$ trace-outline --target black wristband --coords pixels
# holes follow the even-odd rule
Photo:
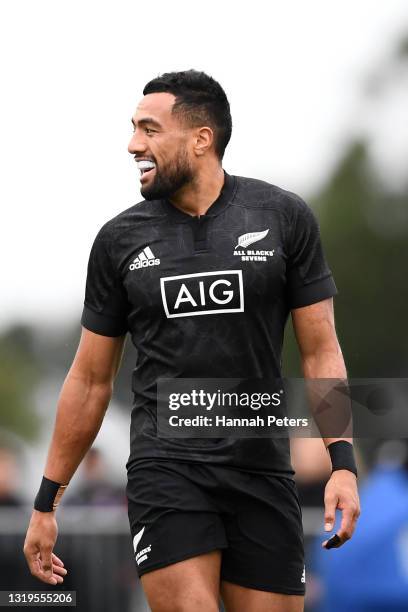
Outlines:
[[[53,481],[44,476],[34,502],[34,509],[43,512],[50,512],[55,510],[67,485],[63,485]]]
[[[331,458],[332,466],[332,472],[337,470],[344,469],[348,470],[352,472],[357,476],[357,470],[354,456],[353,445],[349,442],[342,440],[331,443],[327,448]]]

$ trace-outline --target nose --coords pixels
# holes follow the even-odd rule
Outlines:
[[[140,131],[136,130],[135,131],[128,145],[128,152],[133,155],[139,154],[143,154],[146,150],[146,145],[143,139],[140,135]]]

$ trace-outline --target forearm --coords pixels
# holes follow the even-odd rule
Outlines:
[[[114,380],[119,367],[124,346],[125,336],[115,337],[99,335],[83,327],[80,342],[72,365],[63,385],[58,402],[55,422],[44,473],[36,498],[24,545],[24,552],[32,575],[49,584],[61,583],[66,572],[60,559],[52,552],[56,542],[58,529],[55,512],[64,489],[61,485],[68,484],[99,431],[112,394]]]
[[[334,379],[334,381],[347,381],[347,372],[340,346],[337,342],[336,345],[321,349],[309,355],[305,356],[302,360],[302,366],[303,374],[305,379]],[[326,447],[333,442],[340,440],[344,440],[352,443],[352,437],[322,437]],[[343,400],[349,402],[346,396]],[[311,401],[312,409],[313,411],[313,401]]]
[[[59,398],[54,429],[48,453],[44,474],[49,479],[62,484],[69,482],[95,438],[100,428],[112,394],[112,383],[98,382],[83,377],[75,371],[70,371],[64,383]]]

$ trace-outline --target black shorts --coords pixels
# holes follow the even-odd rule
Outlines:
[[[279,593],[303,595],[305,591],[305,576],[302,519],[295,482],[289,477],[251,473],[217,465],[151,460],[129,466],[127,490],[129,519],[139,576],[156,569],[202,554],[219,549],[222,551],[221,579],[249,588]]]

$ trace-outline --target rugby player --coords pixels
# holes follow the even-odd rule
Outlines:
[[[301,514],[287,438],[258,438],[170,439],[156,436],[156,386],[159,378],[230,378],[271,379],[281,377],[281,354],[285,324],[291,313],[305,378],[346,378],[346,370],[334,326],[333,303],[336,287],[323,253],[316,218],[300,196],[264,181],[230,174],[221,166],[232,128],[229,103],[221,86],[205,73],[191,70],[160,75],[147,84],[132,119],[133,133],[128,149],[140,171],[142,200],[105,223],[96,236],[89,258],[80,344],[61,391],[53,435],[42,480],[23,548],[32,574],[48,584],[60,584],[67,570],[53,552],[57,536],[56,507],[67,485],[98,432],[109,403],[128,331],[138,352],[132,383],[134,402],[132,410],[127,492],[129,520],[138,572],[149,603],[153,612],[216,612],[221,597],[228,612],[298,612],[304,608],[305,576]],[[343,513],[338,532],[322,544],[328,548],[340,546],[351,537],[359,514],[356,472],[351,439],[324,438],[334,469],[325,489],[325,528],[329,533],[334,527],[336,507]],[[267,132],[267,118],[257,115],[255,95],[252,121]],[[247,142],[248,156],[258,155]]]

